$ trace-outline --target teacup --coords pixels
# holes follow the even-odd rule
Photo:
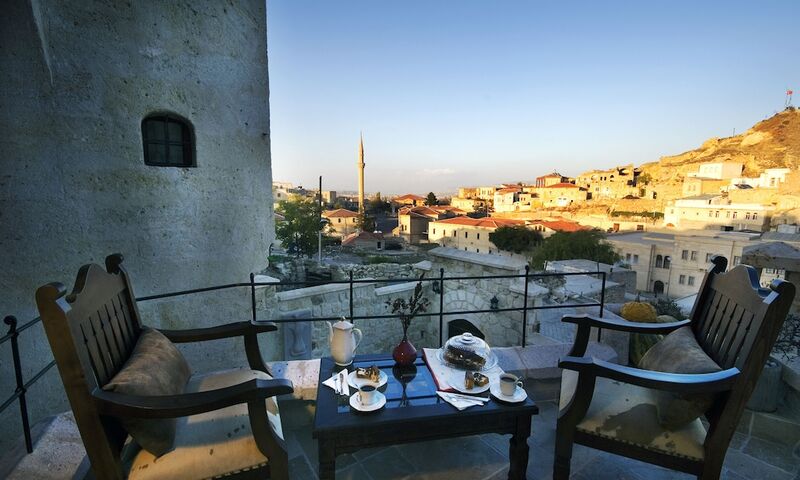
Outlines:
[[[517,376],[508,373],[500,374],[499,383],[500,388],[502,395],[510,397],[514,395],[518,386],[521,387],[523,386],[523,382]]]
[[[376,395],[377,389],[375,385],[366,384],[361,386],[358,390],[359,399],[361,404],[365,406],[369,406],[376,401]]]

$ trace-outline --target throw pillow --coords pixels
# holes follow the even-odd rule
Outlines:
[[[129,358],[123,367],[102,389],[109,391],[132,395],[153,396],[182,394],[190,376],[190,369],[184,357],[171,341],[158,330],[146,328],[142,332]],[[176,429],[176,419],[120,418],[122,425],[138,444],[144,449],[156,456],[162,455],[170,451],[173,447]]]
[[[641,360],[639,366],[643,369],[668,373],[691,374],[711,373],[721,371],[720,367],[706,354],[697,342],[691,327],[686,326],[673,331],[648,350]],[[714,394],[678,394],[653,390],[660,424],[666,428],[673,429],[678,428],[691,422],[702,415],[712,406],[714,399]]]

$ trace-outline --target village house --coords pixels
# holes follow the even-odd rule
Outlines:
[[[357,212],[345,209],[336,209],[323,211],[322,216],[329,221],[327,232],[329,235],[341,237],[354,233],[357,229],[358,219],[359,216]]]
[[[576,202],[585,202],[588,198],[588,193],[586,189],[571,183],[558,183],[536,189],[541,204],[545,207],[566,207]]]
[[[342,243],[342,247],[351,247],[363,250],[383,250],[385,243],[383,234],[379,232],[366,232],[362,231],[362,232],[353,233],[343,238]]]
[[[412,194],[406,194],[400,196],[394,197],[391,201],[392,205],[398,208],[404,206],[410,206],[414,207],[419,206],[424,206],[426,198],[418,195]]]
[[[700,165],[697,172],[691,172],[686,175],[689,177],[697,177],[722,180],[729,180],[737,177],[741,175],[743,167],[743,164],[739,162],[729,162],[720,162],[704,163]]]
[[[464,215],[468,212],[452,206],[437,206],[433,207],[423,206],[418,207],[404,207],[399,210],[397,215],[398,221],[398,226],[392,231],[393,235],[400,237],[412,244],[426,243],[428,240],[428,227],[430,222],[442,219],[451,218],[457,216]]]
[[[494,192],[493,203],[494,212],[503,213],[519,211],[519,196],[521,192],[522,188],[517,186],[515,187],[507,187],[499,189]]]
[[[559,173],[554,171],[554,172],[543,176],[537,177],[535,181],[534,187],[538,188],[549,187],[549,186],[561,183],[569,183],[569,178],[564,176]]]
[[[476,211],[485,210],[487,207],[487,203],[486,201],[476,197],[463,197],[459,195],[458,197],[452,197],[450,200],[450,205],[454,207],[462,210],[468,213]],[[463,189],[459,189],[460,192]]]
[[[747,230],[762,232],[769,229],[770,219],[773,209],[769,206],[753,203],[734,203],[725,195],[705,194],[671,201],[664,209],[664,227],[686,230],[691,229],[709,229],[734,231]]]
[[[576,179],[575,184],[586,189],[590,195],[589,199],[618,199],[630,196],[639,197],[640,192],[637,183],[637,179],[640,174],[640,170],[632,165],[628,165],[605,170],[592,170],[579,175]]]

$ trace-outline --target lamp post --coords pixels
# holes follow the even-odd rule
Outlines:
[[[319,210],[319,219],[318,242],[318,265],[321,265],[322,237],[322,231],[324,224],[322,216],[322,176],[319,176],[318,204]]]

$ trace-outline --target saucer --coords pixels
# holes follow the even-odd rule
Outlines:
[[[377,385],[373,382],[368,379],[358,378],[355,370],[348,374],[347,379],[348,384],[352,387],[357,389],[364,385],[374,385],[379,388],[387,383],[388,377],[386,373],[381,370],[379,378]]]
[[[448,378],[448,382],[450,386],[459,392],[467,394],[476,394],[485,392],[490,389],[491,381],[485,385],[468,389],[465,387],[464,380],[464,372],[460,371],[454,373]]]
[[[386,397],[380,392],[376,391],[375,393],[377,400],[373,403],[369,405],[363,406],[360,401],[360,397],[357,392],[352,395],[349,400],[350,406],[354,409],[358,411],[365,412],[370,412],[378,410],[383,407],[386,403]]]
[[[519,403],[524,401],[528,396],[526,391],[522,388],[517,385],[514,395],[511,396],[507,396],[502,393],[500,389],[500,385],[496,383],[491,383],[491,393],[493,397],[500,401],[508,403]]]

